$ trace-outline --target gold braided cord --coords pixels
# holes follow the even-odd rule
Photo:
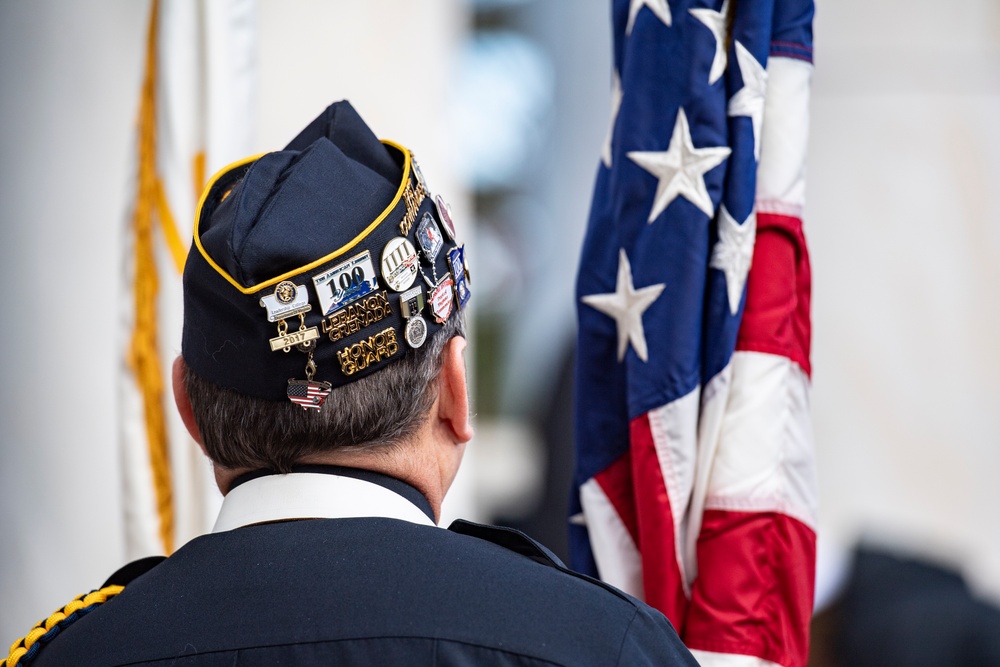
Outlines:
[[[128,356],[129,366],[134,373],[143,401],[147,441],[155,493],[161,543],[167,556],[172,552],[174,521],[162,374],[157,337],[157,307],[158,279],[154,248],[154,215],[160,190],[156,170],[156,123],[155,100],[157,37],[159,1],[153,0],[148,31],[145,71],[140,104],[138,130],[138,187],[132,224],[135,242],[135,273],[133,286],[135,319]]]
[[[6,659],[2,664],[2,667],[15,667],[20,661],[44,635],[78,611],[104,602],[122,592],[123,586],[111,585],[76,597],[69,603],[45,619],[34,626],[26,636],[14,642]]]
[[[203,150],[197,152],[192,159],[192,171],[194,186],[193,192],[197,194],[202,192],[206,185],[207,181],[206,170],[207,166],[206,152]]]
[[[174,262],[175,267],[179,276],[182,276],[188,250],[181,237],[175,221],[169,207],[169,203],[162,180],[157,177],[156,182],[156,199],[155,203],[161,230],[168,249]]]

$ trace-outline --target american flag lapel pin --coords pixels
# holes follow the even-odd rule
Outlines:
[[[305,409],[312,409],[319,410],[325,401],[332,389],[332,385],[327,382],[321,382],[309,380],[304,380],[288,379],[287,395],[290,400]]]
[[[310,350],[306,368],[307,380],[289,379],[286,394],[289,400],[305,409],[312,409],[319,410],[332,390],[332,384],[328,382],[316,381],[312,380],[316,370],[316,365]]]

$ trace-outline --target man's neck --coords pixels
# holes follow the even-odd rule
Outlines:
[[[440,519],[441,504],[454,475],[449,463],[434,456],[435,450],[430,442],[415,437],[414,442],[403,443],[399,445],[359,450],[341,450],[306,456],[295,463],[307,465],[334,465],[380,473],[404,482],[418,490],[429,501],[436,522]],[[251,468],[241,468],[235,469],[214,465],[215,478],[220,491],[226,496],[237,478],[255,471]]]

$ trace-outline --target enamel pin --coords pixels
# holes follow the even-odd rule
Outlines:
[[[397,292],[401,292],[409,288],[415,280],[419,272],[418,263],[418,255],[413,245],[404,237],[395,237],[389,241],[383,249],[381,261],[382,277],[391,289]]]
[[[267,312],[268,321],[275,322],[295,315],[302,314],[312,309],[308,301],[308,294],[304,285],[296,285],[290,281],[282,281],[277,285],[273,294],[261,298],[259,302],[261,306],[265,308]]]
[[[418,285],[400,295],[400,312],[406,320],[404,336],[410,347],[415,349],[421,347],[427,339],[428,328],[425,320],[420,314],[424,306],[424,300],[422,287]]]
[[[418,183],[425,191],[429,191],[427,184],[422,171],[412,151],[410,154],[413,171]]]
[[[449,241],[456,241],[456,233],[454,223],[452,217],[450,208],[441,196],[437,195],[434,200],[438,215],[442,223],[443,231]]]
[[[277,321],[277,336],[269,340],[271,350],[289,352],[293,346],[304,352],[310,352],[319,336],[317,327],[307,327],[305,323],[305,313],[312,309],[308,301],[308,294],[304,285],[296,285],[290,281],[282,281],[277,285],[273,294],[260,298],[260,305],[266,308],[269,322]],[[300,325],[297,331],[289,333],[286,318],[295,316],[299,317]]]
[[[400,312],[404,318],[409,318],[420,314],[424,306],[424,300],[423,291],[420,285],[416,286],[400,295]]]
[[[407,343],[410,347],[415,349],[421,347],[427,339],[427,334],[428,330],[426,321],[421,316],[417,315],[407,319],[404,335]]]
[[[382,361],[398,353],[399,347],[396,337],[396,331],[392,326],[385,329],[355,343],[347,346],[342,350],[337,352],[337,357],[341,365],[342,372],[348,376],[352,375]]]
[[[425,259],[433,265],[435,260],[443,245],[444,241],[440,229],[430,213],[424,213],[417,227],[416,237]]]
[[[278,336],[270,339],[269,342],[272,351],[282,350],[287,353],[293,345],[301,350],[306,351],[310,348],[319,337],[319,333],[317,327],[305,327],[304,320],[301,322],[299,330],[289,333],[287,329],[287,323],[283,320],[279,323]]]
[[[467,304],[471,296],[469,288],[469,276],[464,255],[464,245],[451,249],[448,254],[448,262],[454,279],[454,283],[456,298],[459,310],[463,310]]]
[[[313,351],[309,349],[307,363],[305,368],[306,380],[289,379],[286,394],[291,401],[306,409],[312,409],[319,410],[332,390],[332,383],[312,380],[317,369],[313,356]]]
[[[367,250],[312,278],[320,301],[323,317],[329,315],[334,311],[374,291],[377,287],[377,276],[371,258],[371,253]]]
[[[450,274],[445,274],[431,292],[429,297],[431,313],[437,323],[444,323],[451,314],[454,306],[454,299],[453,295],[454,281]]]
[[[309,380],[298,380],[290,379],[288,382],[287,392],[287,397],[293,402],[307,410],[312,409],[319,410],[325,401],[332,389],[332,385],[327,382],[321,382]]]
[[[381,290],[356,301],[334,312],[321,322],[322,331],[327,334],[333,343],[359,331],[364,328],[382,320],[392,314],[391,306],[385,291]]]
[[[403,217],[399,224],[400,233],[405,236],[409,234],[410,230],[416,219],[420,205],[427,196],[427,192],[423,184],[418,178],[416,187],[412,181],[408,179],[404,187],[403,196],[404,204],[406,209]]]

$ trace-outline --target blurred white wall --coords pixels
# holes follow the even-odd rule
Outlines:
[[[3,2],[0,6],[0,272],[0,286],[10,297],[0,325],[0,535],[0,634],[5,644],[26,633],[32,624],[74,596],[101,584],[120,560],[122,546],[114,399],[116,391],[120,234],[124,221],[129,149],[137,106],[147,4],[117,1],[82,3],[65,1],[41,3]]]
[[[1000,182],[1000,4],[992,0],[961,0],[944,5],[926,0],[871,3],[860,0],[819,1],[806,222],[814,269],[814,413],[821,485],[821,535],[835,545],[846,546],[860,536],[962,565],[981,588],[1000,600],[1000,354],[996,342],[1000,336],[1000,213],[993,202]]]
[[[0,331],[0,576],[0,641],[9,643],[70,598],[95,587],[123,563],[115,395],[119,361],[118,310],[121,235],[128,192],[132,140],[142,68],[149,3],[117,0],[22,2],[0,0],[0,288],[9,296]],[[329,103],[347,97],[381,137],[397,139],[415,151],[434,190],[447,194],[461,220],[468,219],[468,207],[449,164],[454,147],[444,115],[453,56],[465,28],[466,13],[460,0],[408,3],[386,0],[324,2],[261,0],[259,8],[260,50],[259,151],[278,150]],[[449,503],[449,515],[469,513],[471,482],[464,476]]]

